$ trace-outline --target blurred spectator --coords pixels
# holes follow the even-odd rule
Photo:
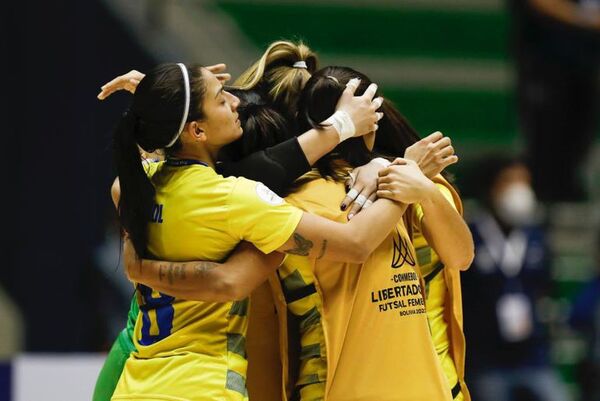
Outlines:
[[[540,199],[546,201],[579,201],[585,199],[585,192],[580,175],[580,169],[594,140],[598,121],[600,48],[600,0],[509,0],[513,14],[512,39],[516,59],[518,108],[520,128],[524,135],[527,159],[532,174],[534,187]]]
[[[563,385],[550,366],[548,336],[539,320],[536,305],[537,301],[547,294],[549,286],[549,254],[543,229],[536,221],[537,206],[529,171],[522,162],[502,156],[491,156],[478,166],[481,209],[470,221],[475,243],[475,259],[471,269],[462,274],[463,284],[465,334],[467,338],[467,380],[473,393],[473,399],[479,401],[501,401],[516,400],[561,401],[567,399]]]
[[[583,288],[580,293],[576,296],[572,306],[570,321],[571,325],[583,335],[586,343],[586,350],[584,359],[579,365],[577,377],[580,387],[582,396],[581,401],[600,401],[600,234],[597,239],[595,265],[596,276],[588,283]]]

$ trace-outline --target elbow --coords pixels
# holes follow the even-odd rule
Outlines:
[[[451,259],[448,263],[444,263],[448,268],[461,271],[466,271],[471,265],[473,261],[474,257],[474,252],[473,247],[465,250]]]
[[[234,280],[228,278],[224,278],[224,279],[220,281],[219,285],[215,286],[214,301],[219,302],[224,302],[239,301],[246,298],[251,294],[246,290],[246,286]]]
[[[372,248],[371,250],[366,241],[362,240],[357,241],[352,241],[348,248],[347,253],[348,258],[347,262],[353,263],[357,263],[361,264],[365,263],[368,258],[372,252]]]
[[[470,232],[462,238],[461,245],[456,246],[456,251],[451,259],[450,263],[444,264],[452,269],[455,269],[461,271],[467,271],[473,262],[475,255],[475,251],[474,242],[472,236]]]

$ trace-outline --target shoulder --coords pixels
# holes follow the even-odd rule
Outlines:
[[[443,195],[455,208],[459,213],[463,214],[463,207],[461,198],[457,191],[450,182],[445,179],[442,175],[436,175],[432,180],[436,185],[438,189]]]
[[[261,182],[251,180],[241,177],[231,177],[226,178],[227,184],[230,188],[230,202],[258,202],[273,206],[277,206],[285,203],[284,199],[278,195]]]
[[[319,176],[313,176],[312,179],[304,179],[299,187],[291,194],[285,198],[290,203],[305,211],[325,217],[334,220],[341,220],[345,221],[346,212],[342,212],[340,208],[340,204],[345,195],[345,189],[343,184],[330,179],[325,179]]]

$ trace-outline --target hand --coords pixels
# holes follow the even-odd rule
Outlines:
[[[350,177],[346,182],[346,187],[350,188],[346,196],[339,207],[343,211],[351,206],[348,215],[348,221],[363,209],[368,208],[377,198],[376,194],[378,182],[378,172],[384,168],[381,163],[372,160],[367,164],[356,168],[350,173]]]
[[[132,242],[128,234],[125,234],[123,240],[123,253],[122,253],[125,270],[127,277],[131,282],[136,281],[137,274],[141,272],[142,265],[142,261],[137,254],[134,247]]]
[[[214,74],[219,81],[223,84],[230,80],[231,80],[231,74],[225,72],[227,67],[225,63],[221,63],[213,65],[204,67]]]
[[[365,91],[362,96],[353,96],[361,81],[355,78],[349,81],[336,106],[336,111],[343,111],[347,112],[355,126],[355,137],[362,136],[375,131],[378,129],[377,122],[383,117],[383,113],[375,111],[380,108],[383,102],[383,98],[379,97],[373,100],[377,90],[377,84],[371,84]]]
[[[136,90],[140,82],[146,75],[136,70],[132,70],[129,72],[115,78],[101,87],[101,92],[96,96],[100,100],[104,100],[112,94],[120,90],[125,90],[133,94]],[[221,63],[210,66],[204,67],[210,71],[223,83],[224,83],[231,79],[231,75],[225,72],[226,68],[226,64]]]
[[[381,198],[385,198],[407,204],[420,203],[429,198],[433,191],[437,190],[434,183],[426,177],[414,161],[406,159],[399,158],[394,161],[393,165],[383,169],[379,173],[377,197]]]
[[[125,90],[133,94],[140,82],[146,75],[136,70],[132,70],[127,73],[119,76],[110,81],[101,87],[101,92],[97,96],[98,100],[103,100],[117,91],[121,90]]]
[[[441,132],[437,131],[412,145],[406,149],[404,157],[417,163],[419,167],[426,177],[431,178],[439,174],[448,166],[458,162],[458,158],[455,154],[449,137],[445,137]]]

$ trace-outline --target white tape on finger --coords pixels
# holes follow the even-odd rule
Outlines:
[[[347,197],[351,198],[354,201],[357,197],[359,194],[357,190],[353,188],[347,193]]]
[[[358,195],[358,196],[355,201],[355,203],[356,203],[362,207],[364,206],[368,199],[363,195]]]

